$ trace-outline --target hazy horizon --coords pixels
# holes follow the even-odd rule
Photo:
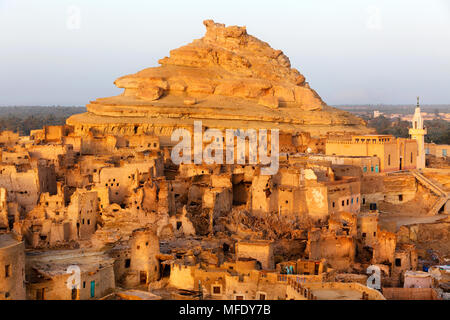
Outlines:
[[[0,39],[2,46],[0,53],[0,106],[83,106],[93,99],[120,94],[122,90],[115,87],[113,81],[118,77],[158,65],[157,60],[169,55],[169,51],[202,37],[205,31],[202,21],[208,18],[227,25],[245,25],[249,34],[269,43],[273,48],[282,50],[290,59],[292,67],[297,68],[328,105],[413,105],[418,95],[423,105],[450,104],[450,4],[443,0],[419,1],[360,1],[354,0],[338,1],[231,1],[216,3],[209,1],[167,1],[163,2],[121,1],[50,1],[0,0]]]

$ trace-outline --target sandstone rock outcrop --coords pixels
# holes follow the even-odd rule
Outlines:
[[[74,116],[68,119],[67,123],[83,129],[93,128],[94,133],[126,133],[132,127],[138,125],[143,131],[160,135],[169,135],[175,127],[191,127],[194,119],[200,119],[220,128],[245,127],[270,129],[275,126],[284,132],[309,131],[313,134],[324,133],[331,130],[358,132],[368,132],[364,121],[346,112],[327,106],[316,92],[310,88],[303,75],[297,69],[292,68],[288,57],[280,50],[275,50],[266,43],[248,34],[246,27],[232,26],[227,27],[211,20],[205,20],[206,32],[204,37],[170,52],[170,56],[159,60],[161,66],[145,69],[134,74],[121,77],[114,82],[117,87],[125,89],[123,94],[114,97],[98,99],[87,105],[88,113]]]

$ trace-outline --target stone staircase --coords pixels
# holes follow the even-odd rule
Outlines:
[[[438,200],[429,211],[428,214],[430,215],[434,215],[438,214],[440,209],[449,201],[449,197],[447,196],[448,197],[442,196],[444,197],[440,197]]]
[[[439,213],[439,210],[450,200],[449,194],[441,185],[436,182],[429,179],[423,175],[420,171],[416,170],[411,170],[411,172],[416,179],[423,185],[429,189],[435,194],[440,197],[438,199],[428,212],[428,215],[435,215]]]

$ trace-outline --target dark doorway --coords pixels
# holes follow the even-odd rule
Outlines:
[[[162,278],[166,278],[170,277],[171,266],[168,264],[162,264],[160,261],[160,277]]]
[[[77,300],[78,298],[78,289],[74,288],[73,287],[71,294],[71,299],[73,300]]]
[[[45,300],[45,288],[41,288],[43,289],[37,289],[36,294],[36,300]]]
[[[315,263],[314,274],[317,275],[319,274],[319,268],[320,264],[319,263]]]
[[[146,284],[147,282],[147,272],[145,271],[140,271],[140,284]]]
[[[399,162],[399,170],[402,170],[402,157],[400,157]]]

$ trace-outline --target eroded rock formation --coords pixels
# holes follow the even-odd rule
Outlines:
[[[284,132],[308,131],[314,135],[325,134],[330,131],[367,132],[364,121],[346,112],[327,106],[316,92],[310,88],[303,75],[296,69],[291,67],[289,59],[282,51],[271,48],[269,44],[249,35],[245,27],[233,26],[228,27],[210,20],[205,20],[206,32],[204,37],[170,52],[170,56],[159,60],[161,66],[145,69],[134,74],[121,77],[114,82],[117,87],[125,89],[122,95],[98,99],[87,105],[88,113],[80,115],[75,115],[68,119],[67,123],[75,126],[80,131],[92,129],[93,134],[138,132],[155,133],[159,135],[170,135],[174,127],[191,127],[194,119],[203,120],[205,124],[220,128],[278,128]]]

